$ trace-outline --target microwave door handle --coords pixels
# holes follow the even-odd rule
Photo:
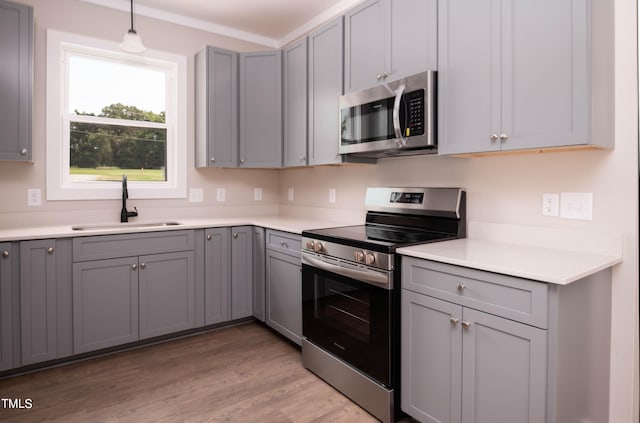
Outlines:
[[[402,133],[402,129],[400,125],[400,110],[402,98],[404,94],[405,86],[404,82],[400,84],[400,85],[396,91],[394,102],[393,112],[392,116],[395,136],[395,141],[398,147],[402,147],[406,145],[406,140]]]

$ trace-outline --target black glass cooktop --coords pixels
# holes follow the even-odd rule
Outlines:
[[[397,248],[404,246],[445,240],[458,238],[458,236],[445,233],[408,228],[378,225],[360,225],[356,226],[352,226],[328,228],[303,231],[302,235],[307,237],[375,251],[392,253]]]

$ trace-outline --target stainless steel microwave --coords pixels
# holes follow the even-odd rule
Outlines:
[[[377,158],[398,155],[425,154],[437,152],[436,131],[436,71],[427,71],[421,73],[341,96],[339,100],[340,114],[340,153],[363,157],[373,157]]]

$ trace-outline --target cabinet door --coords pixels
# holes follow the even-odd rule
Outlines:
[[[253,316],[259,320],[265,322],[265,286],[266,282],[265,277],[265,230],[261,227],[254,227],[253,252]]]
[[[57,299],[55,245],[55,240],[23,241],[20,246],[20,292],[22,365],[26,365],[57,358]]]
[[[232,281],[231,292],[231,315],[232,319],[237,319],[251,316],[253,312],[253,266],[252,262],[253,254],[253,242],[252,238],[253,230],[251,226],[232,227],[231,254],[231,277]]]
[[[139,339],[138,312],[138,257],[81,262],[73,264],[73,311],[74,353],[81,353],[135,341]]]
[[[462,317],[462,307],[451,303],[402,289],[401,351],[402,375],[401,406],[403,411],[422,422],[437,422],[456,423],[461,421],[462,373],[462,331],[459,323]],[[494,420],[496,422],[509,420]]]
[[[13,249],[11,243],[0,243],[0,371],[6,370],[15,366],[14,361],[13,349],[14,335],[14,309],[13,298],[15,285],[14,285],[17,273],[16,259],[18,256],[18,251]]]
[[[196,54],[195,60],[196,78],[196,167],[236,167],[238,150],[238,53],[208,46]]]
[[[437,70],[437,31],[438,27],[437,0],[390,0],[390,32],[391,36],[389,62],[385,67],[391,78],[395,79],[427,70]]]
[[[307,39],[305,38],[283,50],[284,109],[284,166],[303,166],[307,164],[307,65]]]
[[[206,230],[205,234],[206,238],[205,249],[205,324],[207,325],[224,322],[231,319],[231,312],[230,301],[231,297],[230,254],[230,237],[229,228],[217,228]]]
[[[193,251],[180,252],[145,256],[139,256],[139,330],[140,340],[188,329],[195,327],[195,294],[194,255]]]
[[[343,17],[341,16],[323,27],[312,32],[309,36],[309,104],[308,135],[309,145],[308,150],[309,164],[314,165],[340,163],[342,159],[338,151],[339,147],[339,96],[343,94]]]
[[[466,423],[527,422],[546,422],[547,339],[545,330],[526,325],[471,309],[465,308],[463,314],[463,321],[470,323],[469,328],[463,330],[463,372],[462,421]]]
[[[302,330],[302,296],[301,263],[299,258],[268,250],[266,255],[267,283],[266,324],[299,345],[301,344]]]
[[[0,86],[0,126],[2,130],[0,134],[0,160],[25,161],[32,161],[32,103],[33,71],[33,9],[28,6],[0,0],[0,58],[0,74],[3,82]]]
[[[438,7],[439,18],[438,55],[438,148],[440,154],[450,154],[499,150],[499,140],[491,141],[491,134],[499,135],[500,121],[500,91],[501,71],[499,66],[501,25],[492,22],[500,22],[500,2],[495,0],[460,0],[454,1],[440,0]]]
[[[369,0],[345,13],[345,92],[351,92],[373,86],[379,83],[385,70],[385,57],[390,48],[388,32],[389,30],[387,9],[389,0]]]
[[[501,144],[502,150],[509,150],[584,144],[589,143],[589,122],[590,106],[588,72],[590,65],[588,61],[587,7],[590,2],[571,0],[544,0],[529,2],[504,0],[502,4],[502,85],[501,132],[508,137]]]
[[[281,56],[281,51],[262,51],[264,52],[244,53],[240,55],[240,147],[239,166],[265,168],[282,166],[282,125]]]

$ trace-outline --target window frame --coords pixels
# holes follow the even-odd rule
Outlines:
[[[46,174],[47,200],[87,200],[120,199],[122,194],[120,181],[94,181],[88,182],[72,181],[69,174],[70,154],[70,121],[75,120],[85,120],[84,116],[71,115],[68,111],[68,80],[66,60],[69,54],[79,54],[166,69],[167,73],[167,106],[166,115],[167,142],[166,149],[167,181],[128,181],[129,199],[161,199],[186,198],[187,138],[186,98],[187,84],[187,62],[185,56],[152,50],[148,50],[138,56],[122,52],[117,43],[53,30],[47,30],[47,62],[46,161],[47,165]],[[122,122],[128,126],[153,126],[158,125],[147,122],[126,120]],[[109,120],[114,123],[118,120]]]

